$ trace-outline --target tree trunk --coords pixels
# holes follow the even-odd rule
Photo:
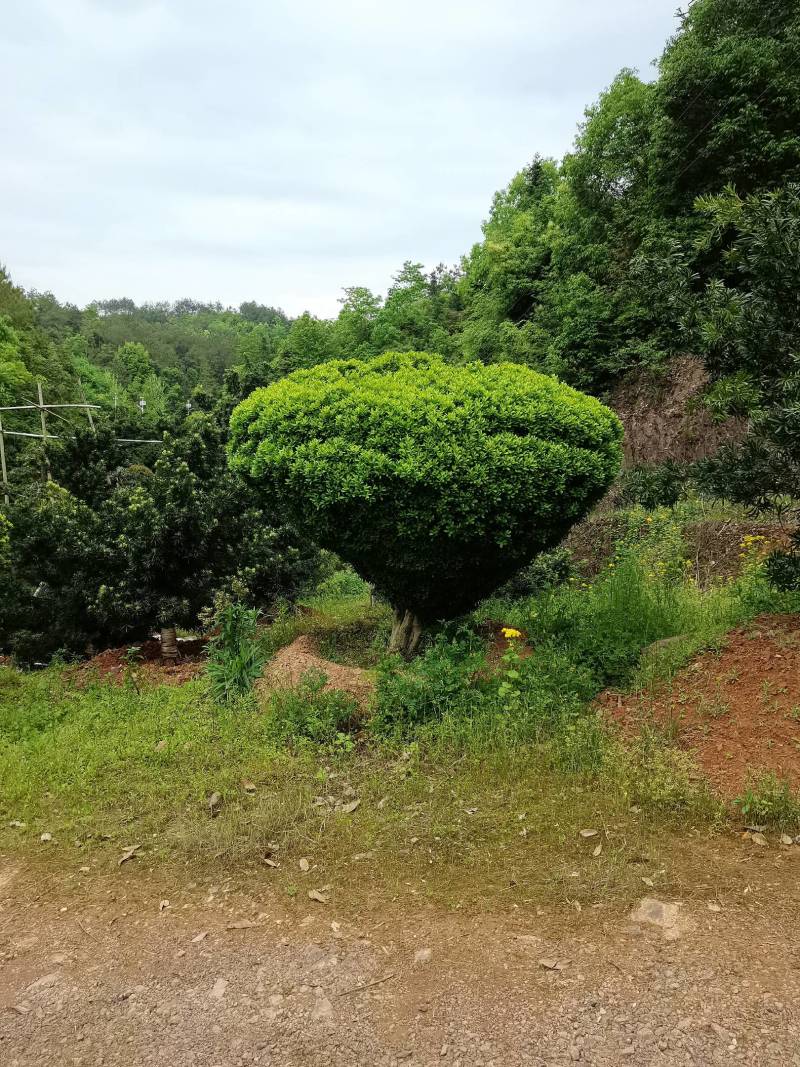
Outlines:
[[[409,609],[395,608],[394,621],[388,646],[388,652],[401,654],[405,659],[410,660],[418,651],[422,635],[422,625],[418,617]]]
[[[175,661],[178,656],[176,629],[174,625],[170,626],[162,626],[160,632],[161,654],[163,660]]]

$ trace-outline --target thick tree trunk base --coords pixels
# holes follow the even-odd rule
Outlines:
[[[418,617],[409,609],[396,609],[394,615],[394,621],[387,650],[391,653],[398,653],[409,661],[418,652],[422,634],[422,625]]]
[[[160,633],[161,653],[162,659],[174,662],[178,657],[178,651],[176,630],[175,626],[162,626]]]

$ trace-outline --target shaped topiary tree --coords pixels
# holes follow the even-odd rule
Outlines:
[[[396,613],[390,648],[409,657],[416,651],[424,624],[457,616],[473,607],[541,551],[553,547],[603,494],[620,468],[622,428],[618,418],[598,401],[523,366],[510,364],[453,366],[428,353],[391,353],[370,361],[336,361],[298,372],[255,392],[232,412],[229,454],[233,466],[259,482],[311,540],[336,552],[388,598]]]

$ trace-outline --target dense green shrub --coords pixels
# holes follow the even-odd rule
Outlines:
[[[638,505],[647,509],[653,509],[664,506],[671,506],[677,503],[683,493],[688,477],[686,466],[671,461],[662,464],[634,466],[625,471],[620,480],[620,502],[624,505]]]
[[[498,590],[497,595],[502,598],[516,599],[535,595],[563,584],[575,577],[576,569],[573,556],[569,549],[559,547],[550,552],[541,553],[529,564],[523,568]]]
[[[369,596],[370,588],[351,568],[344,568],[336,571],[321,581],[314,591],[315,597],[326,600],[357,598],[363,598]]]
[[[396,648],[409,652],[419,639],[420,623],[452,618],[472,607],[541,551],[551,548],[606,490],[620,467],[622,426],[614,414],[598,402],[528,368],[508,364],[452,366],[427,353],[391,354],[369,362],[339,361],[300,372],[255,393],[232,413],[230,455],[234,468],[256,480],[308,535],[346,560],[390,601],[397,614]]]
[[[200,610],[211,605],[217,593],[237,589],[250,606],[267,607],[284,598],[290,599],[317,573],[318,549],[265,509],[253,488],[226,467],[225,428],[204,412],[187,417],[179,434],[166,437],[163,447],[151,448],[150,465],[108,466],[120,462],[120,449],[104,452],[105,435],[79,434],[68,450],[53,457],[53,473],[66,484],[34,482],[16,488],[6,512],[10,578],[0,585],[0,647],[9,647],[21,662],[44,660],[60,649],[81,653],[93,646],[140,639],[155,627],[196,626]]]

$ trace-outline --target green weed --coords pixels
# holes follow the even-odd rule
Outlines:
[[[264,663],[263,652],[257,638],[258,622],[258,612],[236,602],[229,602],[220,608],[214,619],[218,631],[209,643],[207,672],[215,699],[228,703],[249,693],[261,673]]]
[[[751,781],[743,794],[734,801],[734,806],[741,814],[745,820],[752,824],[763,824],[781,829],[797,829],[800,824],[800,799],[792,791],[788,783],[780,779],[775,774],[766,774]]]

